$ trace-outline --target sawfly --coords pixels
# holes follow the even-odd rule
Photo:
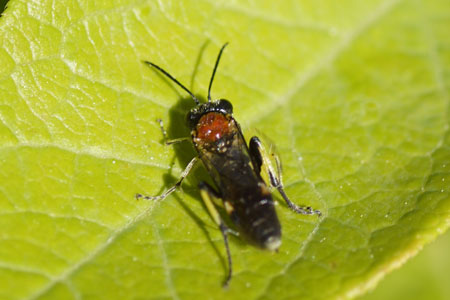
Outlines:
[[[242,132],[240,126],[233,116],[233,106],[227,99],[211,100],[211,89],[215,74],[226,43],[222,47],[217,57],[208,88],[208,99],[206,103],[201,103],[194,94],[170,74],[158,65],[148,61],[144,61],[147,65],[156,69],[175,83],[192,97],[196,105],[187,113],[187,123],[190,129],[191,137],[168,140],[161,120],[159,120],[166,144],[172,144],[191,139],[198,155],[190,161],[177,182],[162,194],[157,196],[145,196],[141,194],[136,194],[136,199],[143,198],[149,200],[162,200],[177,189],[198,161],[202,161],[205,167],[215,183],[214,187],[205,182],[201,182],[198,187],[203,201],[211,216],[220,229],[224,240],[228,262],[228,274],[224,283],[225,288],[229,283],[232,277],[232,261],[228,241],[228,234],[233,231],[224,223],[216,207],[223,207],[240,234],[250,243],[260,248],[275,251],[281,246],[281,226],[275,210],[274,203],[271,193],[272,188],[276,188],[291,210],[297,213],[307,215],[316,214],[320,216],[321,212],[310,207],[297,206],[286,196],[281,178],[281,163],[277,156],[273,153],[268,154],[259,138],[255,136],[251,138],[248,146]]]

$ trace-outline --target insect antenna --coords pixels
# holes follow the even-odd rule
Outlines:
[[[217,68],[222,54],[225,48],[228,44],[228,42],[224,44],[221,49],[216,60],[216,62],[213,71],[210,81],[208,91],[208,102],[211,102],[211,96],[210,94],[213,81],[216,71]]]
[[[183,89],[192,97],[196,104],[197,105],[201,104],[200,103],[200,102],[190,90],[188,89],[176,79],[166,71],[157,65],[151,62],[147,61],[142,61],[146,64],[155,68],[174,82]]]

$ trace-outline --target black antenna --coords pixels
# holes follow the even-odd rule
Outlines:
[[[216,70],[218,66],[220,59],[225,47],[228,45],[228,42],[224,44],[221,49],[216,60],[216,62],[213,71],[210,81],[208,91],[208,102],[211,102],[211,96],[210,94],[212,85]]]
[[[187,88],[171,75],[166,71],[157,65],[151,62],[147,61],[143,61],[144,63],[155,68],[165,75],[183,89],[192,97],[196,104],[197,105],[201,104],[200,103],[200,101],[196,98],[192,92],[187,89]],[[217,63],[216,64],[217,66]]]

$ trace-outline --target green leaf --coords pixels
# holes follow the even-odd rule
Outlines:
[[[34,1],[10,0],[0,22],[0,299],[199,299],[320,299],[343,298],[361,294],[450,226],[450,147],[449,118],[450,46],[448,36],[450,7],[446,1],[265,1],[69,1]],[[213,97],[230,99],[244,131],[254,126],[275,142],[284,164],[285,190],[294,202],[322,210],[323,218],[294,215],[281,201],[277,209],[283,228],[283,243],[278,254],[258,250],[236,237],[230,238],[234,275],[229,291],[220,287],[227,273],[226,256],[221,235],[200,200],[196,184],[209,176],[199,167],[180,190],[161,202],[135,201],[135,192],[156,196],[176,181],[185,165],[195,153],[191,145],[164,146],[157,118],[164,120],[171,138],[188,135],[183,118],[194,102],[181,90],[141,62],[146,59],[159,64],[198,94],[205,95],[211,71],[220,46],[227,41],[231,43],[224,53],[213,87]]]
[[[407,262],[403,267],[386,276],[385,278],[375,290],[360,297],[359,300],[376,300],[380,299],[391,300],[403,299],[426,300],[430,299],[439,300],[446,300],[450,298],[450,287],[448,284],[448,280],[450,273],[450,258],[448,254],[450,251],[450,231],[448,231],[427,247],[415,257]]]

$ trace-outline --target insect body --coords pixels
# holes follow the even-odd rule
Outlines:
[[[157,69],[186,91],[195,100],[196,106],[187,114],[187,122],[191,130],[191,139],[199,157],[194,157],[183,172],[181,177],[176,184],[159,196],[149,197],[137,193],[136,197],[151,200],[163,199],[178,188],[184,179],[195,164],[200,159],[213,179],[217,190],[205,182],[200,182],[199,187],[202,198],[210,214],[221,230],[226,247],[229,267],[228,274],[224,286],[228,285],[232,275],[232,264],[228,241],[228,235],[231,231],[222,220],[216,207],[223,205],[231,220],[243,236],[251,243],[261,248],[274,251],[278,249],[281,243],[281,227],[275,210],[270,188],[276,188],[291,209],[300,214],[314,214],[321,215],[320,211],[298,206],[291,202],[284,191],[281,179],[281,164],[275,155],[277,173],[273,167],[271,161],[258,137],[252,137],[247,145],[239,125],[233,117],[233,106],[228,100],[223,99],[211,101],[210,92],[215,73],[226,43],[221,49],[217,58],[210,81],[208,91],[208,102],[202,103],[183,85],[162,68],[150,62],[144,62]],[[170,141],[166,141],[166,145],[186,140],[186,137]],[[263,179],[263,174],[268,179],[269,187]],[[165,131],[160,120],[161,128],[166,139]]]
[[[232,116],[232,107],[230,102],[224,99],[213,102],[209,102],[190,112],[188,117],[191,128],[192,140],[200,158],[211,175],[219,191],[214,196],[222,199],[227,212],[234,223],[247,239],[259,247],[274,250],[278,248],[281,242],[281,227],[275,212],[274,205],[270,191],[256,170],[244,138],[238,124]],[[211,187],[207,188],[212,191]]]

